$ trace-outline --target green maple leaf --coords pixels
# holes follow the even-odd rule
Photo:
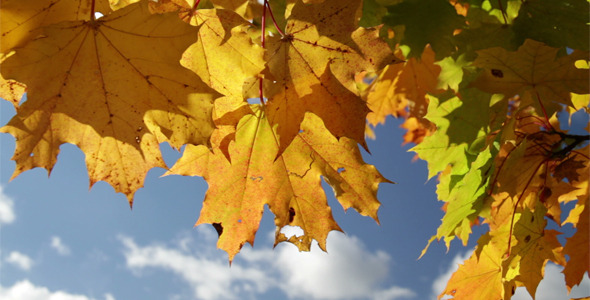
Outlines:
[[[441,67],[441,71],[438,77],[438,83],[437,88],[444,89],[450,88],[458,92],[459,88],[459,84],[463,81],[463,68],[467,67],[472,63],[467,59],[465,54],[463,54],[458,56],[456,60],[452,56],[447,57],[442,60],[435,63]]]
[[[566,47],[588,51],[590,42],[590,30],[587,24],[590,17],[589,13],[590,7],[588,2],[584,0],[568,0],[552,1],[531,0],[523,2],[518,16],[514,21],[513,29],[516,34],[517,44],[521,44],[527,39],[533,39],[554,47]]]
[[[450,54],[455,49],[452,40],[453,32],[457,29],[464,27],[464,17],[457,14],[456,10],[448,1],[442,0],[408,0],[396,5],[388,7],[388,14],[383,17],[383,23],[394,28],[396,38],[400,43],[410,47],[410,51],[407,57],[420,57],[426,44],[430,44],[436,53],[436,58],[440,59]]]
[[[489,119],[488,115],[490,95],[473,89],[463,91],[462,99],[450,93],[443,94],[439,98],[428,96],[430,101],[426,118],[437,126],[437,131],[411,150],[417,153],[420,158],[428,162],[429,178],[446,169],[447,165],[452,165],[452,174],[466,174],[469,170],[469,165],[475,158],[478,151],[473,154],[469,153],[471,148],[477,149],[487,134]]]
[[[454,175],[442,176],[440,182],[437,187],[437,193],[440,200],[448,203],[446,207],[446,212],[444,216],[435,236],[433,236],[429,243],[435,239],[439,240],[444,239],[448,250],[451,242],[457,235],[462,241],[464,246],[466,246],[471,232],[471,226],[478,216],[484,207],[484,200],[487,195],[486,191],[489,183],[491,164],[496,151],[494,147],[490,147],[480,153],[475,160],[470,166],[470,170],[465,175]]]

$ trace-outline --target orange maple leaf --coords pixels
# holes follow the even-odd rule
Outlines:
[[[214,224],[220,233],[218,246],[229,254],[230,261],[239,252],[244,243],[253,243],[265,205],[275,214],[275,222],[277,226],[276,243],[287,240],[295,244],[302,250],[308,250],[313,239],[317,240],[321,248],[325,250],[325,241],[330,230],[341,230],[333,218],[321,185],[322,175],[334,189],[337,198],[345,209],[352,207],[361,213],[377,220],[377,211],[379,204],[376,198],[377,187],[380,182],[388,182],[374,167],[363,163],[356,142],[345,138],[338,140],[327,131],[318,117],[307,113],[302,128],[289,147],[278,158],[279,144],[263,107],[253,106],[254,113],[243,117],[235,130],[230,126],[224,126],[212,136],[213,151],[203,146],[187,146],[183,155],[167,174],[195,175],[203,176],[210,184],[197,225],[205,223]],[[302,227],[305,235],[286,238],[279,230],[286,225]],[[219,146],[227,141],[227,137],[235,133],[235,141],[231,141],[228,148],[231,162],[227,160]]]
[[[367,120],[371,125],[375,126],[380,123],[384,123],[387,116],[392,115],[396,117],[399,115],[406,115],[406,107],[410,108],[408,117],[413,117],[421,119],[425,116],[428,105],[426,94],[440,92],[437,88],[438,81],[438,77],[441,71],[441,67],[435,64],[435,54],[431,47],[427,46],[422,53],[421,59],[411,58],[405,62],[400,64],[392,64],[385,68],[369,89],[368,95],[366,97],[367,103],[371,111],[367,116]],[[399,50],[396,54],[403,61],[403,56]]]
[[[218,95],[203,83],[195,74],[181,66],[179,62],[182,53],[194,40],[194,28],[183,22],[175,15],[150,15],[145,1],[125,7],[98,20],[65,22],[45,27],[43,37],[30,42],[2,63],[2,76],[26,84],[28,91],[27,99],[19,109],[17,115],[0,131],[11,133],[18,141],[13,159],[17,164],[13,177],[28,169],[41,166],[51,172],[62,142],[76,144],[85,154],[91,185],[100,180],[108,181],[118,192],[125,193],[131,203],[135,191],[142,186],[146,172],[153,167],[165,167],[159,149],[159,143],[167,141],[177,148],[186,143],[206,144],[213,129],[212,114],[213,99]]]
[[[268,38],[266,58],[270,72],[266,86],[265,96],[269,97],[268,106],[268,117],[271,124],[276,125],[280,143],[280,153],[287,147],[297,134],[305,113],[312,112],[321,118],[330,132],[337,137],[349,137],[366,147],[364,139],[365,119],[369,110],[363,100],[359,97],[354,77],[357,72],[366,71],[376,71],[388,64],[396,61],[387,44],[380,39],[376,28],[358,28],[357,14],[361,8],[361,0],[349,0],[343,1],[329,0],[319,4],[305,4],[298,2],[293,6],[288,19],[284,36],[279,35]]]

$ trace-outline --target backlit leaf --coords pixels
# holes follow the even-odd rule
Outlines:
[[[558,103],[572,106],[571,99],[571,93],[586,94],[590,91],[588,70],[575,68],[575,61],[589,57],[587,53],[575,52],[569,55],[557,57],[558,50],[532,40],[528,40],[515,52],[509,52],[502,48],[495,48],[478,51],[478,57],[473,64],[485,70],[474,85],[486,92],[503,94],[507,98],[519,94],[524,106],[532,105],[540,115],[544,115],[548,118],[561,108]]]
[[[276,136],[262,106],[253,106],[254,114],[244,116],[235,130],[235,141],[229,145],[230,162],[218,148],[229,132],[217,131],[212,141],[214,148],[213,152],[203,146],[187,146],[184,155],[170,170],[171,174],[193,175],[203,176],[210,185],[197,225],[205,223],[214,224],[222,229],[217,246],[226,251],[231,261],[246,241],[252,245],[262,214],[264,205],[268,205],[275,218],[277,229],[276,243],[287,240],[297,245],[300,250],[309,250],[312,240],[317,240],[321,248],[325,250],[325,241],[329,232],[340,229],[332,217],[321,183],[321,175],[334,189],[335,194],[344,209],[352,207],[360,213],[376,219],[379,203],[376,198],[377,187],[380,182],[388,182],[371,166],[363,163],[356,142],[345,138],[338,140],[323,128],[321,120],[312,114],[307,114],[301,129],[289,147],[277,158],[279,147]],[[302,227],[305,235],[286,238],[279,230],[286,225]]]
[[[356,18],[361,2],[357,0],[346,1],[327,1],[323,3],[306,5],[300,2],[295,4],[288,19],[284,37],[276,36],[267,39],[267,59],[271,77],[264,95],[270,98],[268,105],[268,117],[270,122],[277,125],[281,152],[288,146],[297,133],[306,111],[312,112],[321,118],[330,132],[337,137],[349,137],[366,147],[364,140],[365,121],[366,115],[369,111],[364,101],[359,97],[354,78],[356,73],[362,71],[376,71],[387,64],[395,62],[393,55],[386,44],[378,38],[378,29],[358,28]]]
[[[76,144],[85,153],[91,184],[101,180],[107,181],[119,192],[126,194],[130,203],[136,190],[142,186],[145,174],[153,167],[165,167],[159,151],[159,143],[167,141],[177,148],[186,143],[207,143],[213,128],[211,116],[212,102],[217,95],[199,80],[194,74],[180,66],[179,60],[184,49],[194,41],[194,28],[183,22],[175,15],[150,15],[146,1],[126,7],[97,21],[72,21],[46,27],[43,38],[32,41],[2,63],[2,76],[25,83],[28,89],[27,100],[19,109],[17,115],[1,130],[16,136],[17,144],[13,159],[18,163],[13,177],[28,169],[42,167],[50,171],[55,164],[60,145],[64,143]]]

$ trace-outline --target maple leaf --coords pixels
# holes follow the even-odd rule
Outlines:
[[[395,33],[395,39],[400,43],[410,47],[410,51],[407,57],[420,57],[426,45],[430,44],[436,54],[437,60],[449,55],[453,50],[454,46],[451,38],[454,31],[463,27],[465,22],[463,16],[458,15],[454,7],[447,1],[434,0],[434,1],[407,0],[388,7],[388,14],[383,18],[383,22],[387,25],[392,26]]]
[[[576,156],[571,156],[562,162],[557,166],[556,166],[554,171],[554,175],[556,179],[560,181],[566,178],[571,182],[580,181],[580,175],[577,171],[584,168],[586,162],[581,160],[576,159]]]
[[[112,9],[115,10],[121,9],[127,6],[140,1],[141,0],[109,0],[109,4]]]
[[[511,271],[518,275],[514,278],[523,283],[530,295],[535,295],[538,284],[543,278],[545,264],[549,260],[561,265],[565,265],[565,258],[561,252],[562,248],[556,236],[562,233],[555,230],[545,230],[547,222],[544,217],[547,210],[542,203],[538,203],[534,211],[526,209],[515,217],[515,220],[513,232],[514,238],[519,242],[510,250],[512,254],[505,263],[511,265]]]
[[[414,117],[409,117],[399,126],[407,130],[403,137],[404,138],[403,145],[410,143],[419,144],[423,141],[426,136],[428,136],[434,132],[436,128],[432,123],[428,122],[426,123],[427,120],[423,119],[419,119]]]
[[[222,229],[217,246],[227,252],[231,261],[246,242],[252,244],[262,215],[264,204],[268,205],[275,216],[277,231],[275,244],[288,239],[279,231],[284,225],[298,226],[303,229],[305,235],[289,237],[288,241],[297,245],[300,250],[309,250],[312,239],[317,240],[321,248],[325,250],[325,240],[330,230],[341,230],[332,217],[321,183],[321,175],[333,187],[337,198],[345,209],[352,207],[361,213],[377,220],[377,210],[380,203],[375,199],[379,182],[389,182],[379,174],[373,166],[364,164],[356,143],[346,138],[338,140],[327,131],[318,117],[308,113],[302,125],[302,130],[287,149],[278,158],[279,144],[263,107],[252,106],[253,114],[244,116],[233,133],[233,127],[225,126],[212,137],[213,152],[203,146],[187,146],[183,155],[167,174],[195,175],[203,176],[210,184],[197,225],[209,222]],[[229,144],[230,163],[218,146],[232,133],[236,139]]]
[[[515,147],[508,143],[504,145],[506,155],[505,159],[497,164],[498,169],[495,173],[495,180],[494,184],[498,187],[497,192],[507,192],[511,195],[518,195],[527,188],[533,191],[532,187],[543,185],[539,181],[544,182],[544,179],[538,176],[541,170],[541,166],[545,163],[548,157],[547,153],[539,145],[540,141],[535,138],[546,139],[555,141],[555,137],[540,131],[539,134],[532,135],[522,141]],[[504,155],[499,155],[499,161]]]
[[[571,0],[553,1],[549,2],[538,0],[523,1],[518,13],[518,17],[514,20],[513,29],[516,35],[516,40],[520,43],[524,42],[527,38],[536,40],[547,44],[554,47],[567,47],[573,49],[578,49],[588,51],[590,42],[589,38],[590,34],[587,22],[590,16],[589,13],[590,8],[588,2],[583,0]]]
[[[505,284],[502,283],[502,276],[503,272],[502,263],[502,249],[500,249],[493,244],[486,244],[481,247],[479,256],[474,252],[468,260],[466,260],[450,278],[444,291],[438,297],[439,300],[445,295],[451,295],[455,300],[468,299],[504,299]]]
[[[429,96],[429,106],[426,118],[437,126],[436,132],[430,136],[426,137],[423,142],[411,149],[422,159],[428,161],[428,177],[430,178],[442,171],[450,164],[454,174],[465,174],[469,169],[469,163],[475,158],[473,154],[478,152],[478,147],[483,146],[483,140],[487,134],[489,120],[488,116],[481,116],[479,112],[489,110],[489,95],[471,89],[463,92],[461,98],[448,92],[437,97]]]
[[[444,239],[448,250],[450,247],[450,243],[456,235],[462,240],[464,246],[466,246],[471,232],[471,226],[478,216],[484,205],[483,201],[487,194],[486,194],[490,165],[493,152],[492,149],[486,149],[479,154],[475,161],[471,164],[470,169],[464,176],[446,176],[442,177],[437,189],[439,200],[447,202],[446,212],[434,238],[438,240]]]
[[[581,212],[579,215],[579,220],[576,225],[577,231],[572,237],[568,238],[563,249],[563,254],[569,256],[569,260],[563,271],[568,291],[575,285],[579,284],[582,280],[585,273],[590,274],[590,266],[588,263],[590,256],[588,252],[590,241],[589,237],[590,235],[590,215],[588,205],[588,194],[579,198],[579,202],[577,207],[582,207]]]
[[[258,16],[262,8],[262,4],[255,0],[210,0],[216,8],[221,8],[235,12],[239,15],[246,19],[252,19]]]
[[[571,93],[586,94],[590,91],[588,70],[576,68],[575,61],[582,59],[587,59],[587,54],[580,51],[575,51],[571,54],[557,58],[558,49],[547,46],[542,43],[533,40],[527,39],[521,47],[515,52],[511,52],[499,47],[477,51],[478,55],[473,64],[484,69],[481,75],[473,84],[481,90],[491,93],[502,93],[507,99],[519,94],[522,102],[521,107],[532,105],[540,115],[542,112],[547,119],[555,112],[561,109],[560,104],[571,106]]]
[[[0,76],[0,98],[4,99],[12,103],[16,110],[18,108],[21,100],[26,90],[26,86],[23,84],[13,80],[6,80]]]
[[[435,63],[440,67],[440,74],[438,77],[438,81],[437,88],[444,89],[450,88],[455,91],[459,91],[459,84],[463,81],[463,77],[464,73],[463,68],[468,67],[471,63],[467,58],[465,54],[461,54],[455,59],[452,57],[447,57],[440,61]]]
[[[434,63],[434,53],[431,48],[427,46],[424,50],[420,59],[412,57],[403,63],[390,65],[385,68],[371,86],[366,97],[367,104],[372,111],[366,116],[369,123],[374,126],[380,123],[384,123],[387,116],[390,115],[397,116],[404,113],[408,105],[410,117],[423,118],[426,113],[428,102],[426,95],[429,93],[434,94],[441,93],[437,88],[437,78],[440,74],[441,68]],[[396,54],[402,60],[403,56],[399,50]]]
[[[305,112],[312,112],[322,118],[329,131],[337,137],[348,137],[355,140],[366,148],[364,138],[365,118],[369,110],[363,100],[359,97],[354,78],[355,73],[362,71],[376,71],[388,64],[396,61],[389,47],[379,38],[377,29],[357,28],[357,14],[361,6],[361,1],[357,0],[337,1],[329,0],[319,4],[305,4],[298,2],[294,5],[289,16],[284,36],[272,36],[267,41],[266,58],[270,73],[264,95],[269,98],[268,105],[268,117],[270,122],[277,125],[280,144],[280,153],[288,146],[297,133]]]
[[[212,101],[218,95],[200,81],[197,76],[180,65],[179,60],[184,49],[194,41],[194,28],[178,19],[175,14],[161,15],[149,15],[146,1],[126,7],[98,20],[64,22],[44,28],[44,37],[30,42],[2,63],[2,76],[27,84],[28,92],[27,99],[19,109],[17,115],[0,131],[11,133],[18,141],[13,159],[18,163],[12,178],[24,171],[36,167],[44,167],[50,172],[56,161],[61,143],[75,143],[86,155],[86,164],[89,172],[91,185],[100,180],[108,181],[118,192],[125,193],[131,203],[135,191],[142,186],[145,175],[151,167],[165,167],[159,151],[159,143],[167,141],[177,148],[188,142],[206,144],[214,126],[211,119]]]
[[[12,80],[5,80],[0,74],[0,98],[4,99],[12,103],[17,111],[20,102],[23,97],[26,90],[26,86],[19,82]],[[0,64],[5,60],[5,56],[0,59]]]
[[[196,11],[190,20],[191,24],[198,27],[198,40],[184,52],[181,64],[194,72],[206,83],[220,93],[238,100],[243,100],[243,85],[247,78],[255,77],[264,69],[263,52],[261,47],[253,43],[247,32],[251,25],[237,14],[228,10],[218,10],[214,9],[206,10],[201,9]]]
[[[515,119],[520,119],[517,125],[508,125],[506,131],[514,131],[515,137],[507,137],[507,142],[501,146],[500,154],[496,158],[496,169],[494,173],[494,185],[496,193],[506,192],[514,201],[509,204],[513,206],[517,204],[527,206],[534,210],[537,201],[545,202],[545,206],[550,210],[550,214],[556,222],[560,222],[561,209],[558,203],[574,198],[578,195],[576,184],[579,180],[579,174],[583,174],[587,160],[581,159],[582,155],[573,154],[569,153],[583,137],[571,136],[559,131],[544,131],[534,122],[530,122],[531,118],[537,117],[519,114],[516,118],[507,123],[512,124]],[[505,198],[503,195],[495,206],[501,205]],[[566,183],[561,180],[566,176],[570,180]],[[568,142],[569,138],[573,142]]]
[[[91,10],[105,14],[110,11],[108,0],[100,0],[96,1],[96,9],[91,8],[95,1],[89,0],[30,0],[26,1],[20,0],[3,0],[0,12],[0,29],[2,38],[2,42],[0,46],[0,52],[6,54],[10,50],[16,47],[21,47],[41,33],[39,30],[41,27],[65,21],[78,20],[83,20],[87,21],[91,19]]]

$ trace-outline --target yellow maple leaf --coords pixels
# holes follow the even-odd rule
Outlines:
[[[210,183],[197,225],[205,223],[213,224],[220,233],[218,246],[229,254],[230,261],[239,252],[244,243],[253,243],[265,205],[275,214],[275,223],[277,227],[276,243],[287,240],[297,245],[300,250],[309,250],[312,239],[318,241],[320,247],[324,249],[328,232],[340,229],[333,218],[321,185],[322,175],[334,189],[337,198],[345,209],[352,207],[361,213],[377,220],[377,210],[380,205],[375,196],[380,182],[388,182],[373,166],[364,164],[356,143],[346,138],[338,140],[327,131],[318,117],[308,113],[298,134],[291,145],[277,158],[280,145],[262,106],[253,106],[254,113],[243,117],[235,130],[230,126],[224,126],[212,136],[213,152],[203,146],[187,146],[183,155],[167,174],[195,175],[202,176]],[[287,238],[279,230],[286,225],[302,227],[304,235]],[[218,147],[227,141],[226,137],[233,134],[235,138],[228,147],[231,163]]]
[[[18,82],[14,80],[5,80],[0,74],[0,98],[4,99],[12,103],[16,110],[18,108],[21,100],[26,90],[26,86],[22,83]],[[2,57],[0,54],[0,65],[4,61],[6,57]]]
[[[247,32],[251,25],[237,14],[229,10],[217,9],[201,9],[196,11],[190,19],[190,23],[198,27],[198,40],[186,50],[181,61],[182,65],[193,71],[206,83],[217,91],[227,96],[243,100],[243,86],[246,79],[257,76],[264,68],[263,49],[259,46],[253,43]]]
[[[349,137],[366,147],[364,136],[366,115],[369,111],[364,101],[359,97],[354,77],[357,72],[366,71],[376,71],[388,64],[396,61],[387,44],[379,39],[377,28],[358,28],[357,16],[361,7],[361,0],[327,0],[319,4],[305,4],[298,2],[293,6],[288,19],[284,36],[272,36],[267,41],[266,57],[270,74],[266,85],[265,96],[269,97],[268,106],[268,118],[272,125],[277,127],[281,152],[286,148],[297,134],[305,112],[312,112],[321,118],[330,132],[337,137]]]
[[[549,260],[561,265],[565,265],[565,258],[561,252],[562,248],[556,236],[562,233],[555,230],[545,230],[547,221],[544,218],[547,209],[539,202],[534,211],[526,209],[518,215],[514,225],[513,235],[517,243],[511,250],[511,254],[503,264],[510,266],[512,272],[516,275],[515,279],[523,283],[530,295],[535,295],[538,284],[543,279],[545,264]]]
[[[583,278],[585,273],[590,274],[590,265],[588,262],[590,259],[589,251],[590,247],[590,217],[588,201],[588,194],[587,193],[578,198],[578,203],[576,207],[579,213],[575,218],[578,220],[568,219],[570,222],[575,221],[574,225],[578,229],[572,237],[568,238],[562,252],[570,257],[563,271],[568,291],[574,286],[580,284]]]
[[[135,191],[142,186],[146,172],[153,167],[166,167],[159,152],[159,144],[166,141],[176,147],[189,143],[206,144],[213,129],[211,113],[213,100],[217,95],[194,74],[180,65],[179,61],[182,53],[194,40],[194,28],[183,22],[175,15],[150,15],[146,0],[124,8],[97,20],[64,22],[44,28],[44,36],[30,42],[2,63],[2,76],[25,83],[28,89],[27,99],[19,109],[17,114],[1,131],[10,133],[18,140],[13,158],[17,164],[13,177],[28,169],[41,166],[50,172],[56,161],[61,143],[74,143],[85,153],[91,184],[103,180],[111,184],[117,192],[125,193],[131,203]]]
[[[504,294],[508,283],[503,283],[502,279],[503,275],[502,260],[502,249],[491,243],[481,246],[479,254],[475,252],[466,260],[450,278],[444,291],[437,297],[440,299],[446,295],[452,295],[454,300],[491,299],[504,299]]]
[[[211,1],[215,7],[222,8],[228,10],[234,11],[239,15],[249,20],[260,15],[260,11],[264,8],[258,1],[254,0],[211,0]]]
[[[560,103],[572,107],[571,93],[586,94],[590,93],[588,69],[576,68],[575,61],[588,58],[588,54],[580,51],[575,51],[571,54],[558,57],[558,49],[533,40],[527,39],[521,47],[515,52],[511,52],[499,47],[477,51],[478,56],[473,65],[484,68],[484,71],[474,83],[474,85],[484,91],[491,93],[502,93],[507,99],[519,94],[522,102],[521,108],[532,105],[540,115],[544,115],[547,119],[561,109]]]

